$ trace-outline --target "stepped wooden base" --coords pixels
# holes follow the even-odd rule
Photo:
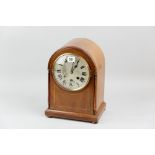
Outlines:
[[[48,109],[45,111],[45,115],[48,117],[52,117],[61,118],[70,119],[74,120],[85,121],[93,123],[97,123],[101,115],[105,109],[106,104],[103,102],[98,109],[95,115],[86,114],[80,113],[71,112],[61,111],[56,110]]]

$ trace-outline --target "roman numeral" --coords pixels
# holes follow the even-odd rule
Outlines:
[[[82,75],[85,76],[87,75],[86,72],[82,72]]]
[[[58,74],[59,79],[62,80],[62,75],[60,74]]]
[[[69,86],[71,86],[72,88],[73,85],[70,81]]]
[[[70,82],[73,82],[73,79],[70,79]]]
[[[82,69],[86,67],[84,66],[79,67]]]
[[[61,70],[57,70],[57,73],[61,73]]]
[[[84,82],[85,80],[82,76],[80,79],[81,82]]]
[[[63,80],[63,85],[66,85],[66,80]]]

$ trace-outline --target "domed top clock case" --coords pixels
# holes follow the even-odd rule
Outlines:
[[[105,104],[103,96],[104,94],[104,88],[105,66],[105,61],[103,53],[101,49],[92,41],[87,39],[81,38],[74,39],[58,50],[52,55],[49,61],[48,68],[48,108],[45,112],[46,116],[50,117],[54,117],[71,119],[92,122],[97,123],[101,115],[105,108]]]

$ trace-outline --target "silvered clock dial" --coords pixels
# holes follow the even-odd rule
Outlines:
[[[60,55],[55,61],[53,71],[54,78],[59,85],[64,88],[71,91],[75,91],[83,89],[88,83],[90,78],[89,66],[87,62],[81,57],[77,55],[66,53],[67,54]]]

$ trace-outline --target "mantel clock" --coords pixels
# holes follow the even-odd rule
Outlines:
[[[92,41],[88,39],[81,38],[77,38],[72,40],[54,53],[51,57],[48,64],[48,108],[45,112],[46,116],[51,117],[64,118],[91,122],[93,123],[97,123],[102,113],[105,109],[104,94],[104,89],[105,67],[105,61],[103,53],[100,47]]]

